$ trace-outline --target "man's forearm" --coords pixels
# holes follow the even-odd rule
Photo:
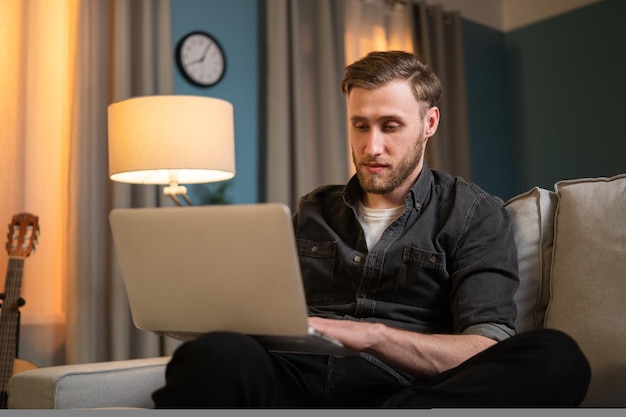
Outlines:
[[[386,362],[390,365],[416,376],[432,376],[457,366],[466,360],[496,343],[494,340],[480,335],[471,335],[423,334],[391,328],[383,325],[376,325],[375,332],[380,336],[375,341],[366,351]]]
[[[417,376],[431,376],[457,366],[474,355],[495,344],[495,340],[479,335],[462,335],[424,334],[392,328],[382,324],[377,323],[327,319],[316,317],[310,317],[308,323],[318,330],[340,341],[352,349],[369,353],[379,358],[391,366]]]

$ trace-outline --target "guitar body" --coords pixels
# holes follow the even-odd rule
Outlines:
[[[8,240],[6,245],[9,259],[5,284],[5,290],[0,311],[0,408],[7,408],[7,390],[9,378],[16,373],[35,368],[31,363],[17,358],[17,337],[19,322],[19,307],[23,301],[20,296],[23,273],[24,259],[30,255],[37,237],[38,227],[38,218],[28,213],[22,213],[13,216],[12,221],[9,227]]]
[[[13,371],[11,376],[25,371],[38,368],[35,365],[28,361],[21,359],[15,358],[13,365]],[[8,405],[8,393],[4,390],[0,392],[0,402],[1,408],[6,409]]]
[[[12,376],[13,375],[18,374],[18,373],[37,368],[37,366],[33,364],[34,363],[21,359],[17,358],[15,359],[14,359]]]

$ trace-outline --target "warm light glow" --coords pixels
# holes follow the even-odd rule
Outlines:
[[[0,90],[3,98],[0,102],[0,148],[2,156],[2,162],[0,166],[0,181],[3,185],[3,194],[10,196],[0,207],[0,225],[7,225],[14,213],[19,210],[25,194],[22,170],[17,168],[24,165],[23,117],[24,99],[23,87],[25,82],[23,63],[25,59],[23,52],[25,48],[21,35],[22,31],[22,11],[23,5],[17,1],[0,2],[0,69]],[[4,251],[0,251],[0,268],[4,268],[8,261],[8,256]],[[4,288],[4,276],[0,276],[0,293]]]
[[[5,201],[0,209],[0,223],[5,231],[13,213],[28,212],[38,216],[41,229],[36,250],[24,262],[21,296],[27,301],[21,309],[21,348],[42,351],[40,359],[57,355],[62,349],[66,308],[65,295],[67,268],[67,167],[69,158],[70,122],[71,117],[70,102],[72,94],[70,65],[75,53],[71,39],[76,37],[69,1],[39,1],[1,0],[0,5],[0,90],[3,96],[0,102],[0,147],[2,155],[0,170],[0,181],[4,186]],[[0,258],[0,268],[6,268],[7,256],[4,252]],[[37,335],[36,346],[28,342],[33,335]],[[0,277],[0,292],[4,291],[4,277]]]
[[[412,13],[410,4],[396,3],[392,5],[382,2],[371,1],[347,0],[346,5],[346,29],[344,34],[345,58],[347,63],[351,63],[366,55],[369,51],[382,50],[402,50],[412,52],[414,51],[412,28]]]
[[[109,151],[109,173],[111,180],[139,184],[168,184],[175,183],[188,184],[218,181],[230,179],[235,176],[235,154],[233,108],[229,102],[215,98],[192,96],[171,96],[152,96],[132,98],[112,104],[108,107]]]

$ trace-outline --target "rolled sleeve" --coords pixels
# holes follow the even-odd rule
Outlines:
[[[496,340],[501,340],[515,333],[514,323],[517,313],[513,297],[519,285],[517,255],[509,217],[497,199],[489,198],[477,205],[466,232],[462,237],[456,254],[453,277],[452,308],[454,319],[454,326],[457,332],[482,334]]]

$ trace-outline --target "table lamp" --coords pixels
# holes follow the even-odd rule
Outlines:
[[[191,206],[186,187],[179,184],[190,184],[220,181],[233,178],[235,174],[235,154],[233,106],[228,102],[217,98],[179,95],[162,95],[131,98],[108,105],[108,140],[109,174],[111,180],[136,184],[165,184],[164,193],[181,207],[180,196]]]

